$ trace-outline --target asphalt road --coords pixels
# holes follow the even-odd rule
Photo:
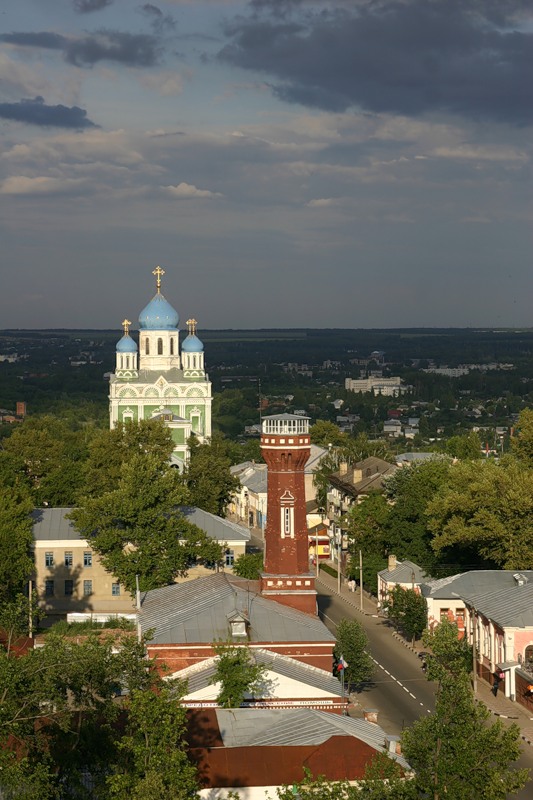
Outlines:
[[[358,614],[334,593],[321,583],[317,584],[320,594],[318,601],[321,618],[330,630],[335,633],[338,622],[344,618],[354,618],[361,623],[365,630],[369,641],[369,650],[375,663],[373,678],[357,695],[358,702],[362,708],[378,709],[378,724],[389,733],[399,735],[405,727],[434,709],[434,686],[426,678],[422,671],[420,659],[395,639],[388,624],[384,619]]]
[[[360,614],[322,583],[317,581],[319,613],[327,627],[335,634],[338,622],[343,618],[355,619],[363,625],[369,641],[369,650],[375,663],[373,678],[356,697],[361,708],[352,712],[352,716],[362,716],[362,708],[378,709],[378,723],[386,732],[398,735],[415,720],[434,710],[434,684],[428,681],[422,671],[419,658],[394,637],[385,619]],[[533,747],[524,743],[521,756],[515,765],[520,768],[529,768],[533,778]],[[533,780],[522,791],[511,796],[515,800],[533,800]]]

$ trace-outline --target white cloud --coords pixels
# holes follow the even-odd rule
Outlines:
[[[162,187],[167,193],[175,197],[186,198],[213,198],[222,197],[222,194],[205,190],[199,189],[195,186],[184,182],[182,182],[176,186],[169,185],[169,186]]]
[[[453,147],[438,147],[433,150],[432,155],[443,158],[456,159],[481,160],[494,161],[517,161],[524,162],[528,161],[528,157],[525,152],[504,146],[490,145],[482,145],[478,146],[467,144],[464,144]]]
[[[2,87],[2,96],[3,100],[20,100],[21,96],[31,97],[49,93],[51,86],[50,82],[42,77],[41,70],[39,66],[35,69],[31,69],[12,59],[10,59],[6,53],[0,53],[0,83]]]
[[[179,73],[169,70],[153,74],[141,75],[138,78],[140,84],[146,88],[155,91],[162,96],[174,96],[179,95],[183,92],[184,84],[183,78]]]
[[[52,194],[68,193],[85,183],[85,179],[65,179],[42,176],[37,177],[17,176],[12,176],[4,180],[0,187],[0,194],[17,195]]]
[[[314,199],[308,202],[307,206],[311,208],[318,208],[333,207],[339,205],[340,201],[340,198],[321,198],[317,199]]]

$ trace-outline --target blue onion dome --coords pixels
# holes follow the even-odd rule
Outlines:
[[[138,349],[136,342],[130,337],[129,332],[129,327],[131,324],[130,320],[124,319],[122,323],[123,330],[124,332],[122,337],[119,341],[116,346],[116,353],[136,353]]]
[[[197,321],[194,319],[188,319],[187,324],[189,333],[182,343],[182,352],[193,353],[198,353],[203,351],[204,347],[202,342],[196,335],[196,329]]]
[[[138,349],[136,342],[128,335],[130,334],[125,334],[119,341],[116,346],[116,353],[137,353]]]
[[[194,334],[189,334],[184,340],[182,344],[182,351],[189,353],[198,353],[203,351],[204,346],[200,339]]]
[[[179,321],[179,316],[177,311],[168,302],[159,291],[141,312],[139,316],[139,324],[141,329],[148,330],[168,330],[177,328]]]

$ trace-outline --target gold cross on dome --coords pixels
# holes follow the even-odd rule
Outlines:
[[[165,273],[165,271],[159,266],[158,266],[151,272],[156,276],[156,280],[157,292],[160,293],[161,282],[161,278]]]
[[[196,331],[196,329],[197,321],[193,318],[190,319],[186,321],[189,329],[189,333],[190,335],[194,335]]]
[[[122,323],[122,325],[124,330],[124,334],[126,337],[129,333],[129,326],[131,325],[131,321],[124,319]]]

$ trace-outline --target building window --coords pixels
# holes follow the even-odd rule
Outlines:
[[[284,529],[285,535],[289,535],[291,531],[291,519],[290,508],[285,508],[284,511]]]
[[[173,355],[174,355],[174,340],[172,337],[170,340],[170,354]]]
[[[45,596],[49,597],[54,596],[54,580],[50,579],[46,579],[45,582]]]
[[[68,579],[64,581],[64,592],[65,596],[69,596],[73,595],[73,580]]]
[[[83,592],[84,596],[88,596],[92,595],[93,588],[92,587],[92,580],[84,580],[83,585]]]
[[[225,554],[225,565],[229,567],[232,567],[234,563],[234,551],[231,549],[226,549]]]
[[[46,552],[45,555],[45,566],[48,567],[53,567],[54,565],[54,557],[53,552]]]
[[[157,343],[157,351],[158,355],[162,355],[163,353],[163,340],[160,338],[158,338]]]
[[[92,567],[92,552],[90,551],[85,551],[84,554],[84,567]]]
[[[112,595],[115,596],[119,596],[120,594],[120,584],[118,583],[112,583]]]
[[[65,567],[69,568],[73,566],[73,552],[71,551],[65,551],[64,559],[64,563]]]
[[[148,355],[150,354],[150,345],[149,340],[147,337],[145,340],[145,354]]]

